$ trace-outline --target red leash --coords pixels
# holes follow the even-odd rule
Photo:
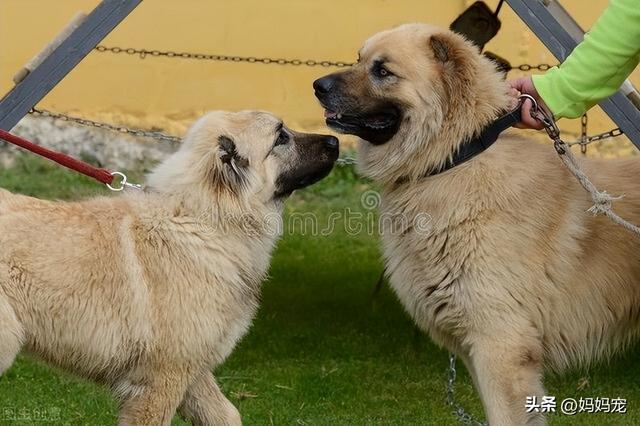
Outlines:
[[[112,172],[106,169],[98,168],[69,156],[43,147],[20,137],[12,134],[4,130],[0,129],[0,139],[18,146],[43,157],[53,161],[67,168],[75,171],[92,178],[106,185],[113,191],[121,191],[126,186],[140,189],[140,186],[128,183],[125,175],[119,172]],[[122,179],[121,186],[117,188],[111,187],[117,175]]]

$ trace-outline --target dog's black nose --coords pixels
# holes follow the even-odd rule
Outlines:
[[[325,136],[324,138],[324,142],[327,147],[331,149],[338,149],[339,145],[339,139],[333,136]]]
[[[330,75],[318,79],[314,81],[313,86],[316,92],[324,94],[330,92],[334,85],[335,79]]]

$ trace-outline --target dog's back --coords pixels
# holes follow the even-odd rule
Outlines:
[[[122,200],[101,198],[79,203],[53,202],[13,194],[3,189],[0,193],[0,291],[6,302],[20,319],[20,325],[25,331],[20,340],[25,347],[39,356],[59,366],[68,367],[87,377],[102,377],[128,362],[128,349],[123,349],[131,344],[130,337],[135,335],[131,326],[133,315],[125,321],[122,314],[132,304],[127,301],[126,291],[134,277],[128,277],[126,269],[127,261],[111,262],[114,257],[128,257],[132,254],[122,248],[119,230],[128,213]],[[137,300],[138,305],[132,313],[140,311],[144,305],[143,300]]]
[[[0,217],[9,213],[16,210],[19,210],[31,202],[37,202],[37,199],[21,195],[14,194],[0,187]]]

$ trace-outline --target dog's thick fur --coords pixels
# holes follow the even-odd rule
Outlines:
[[[190,130],[180,149],[150,174],[147,190],[118,197],[93,199],[82,202],[50,202],[0,191],[0,374],[7,370],[22,347],[51,363],[109,386],[120,402],[120,424],[152,425],[169,424],[176,410],[193,423],[211,425],[240,424],[240,415],[219,389],[210,370],[225,359],[248,328],[258,305],[260,284],[267,271],[272,250],[279,233],[272,219],[280,216],[284,199],[292,190],[314,182],[328,173],[338,155],[336,138],[301,134],[281,128],[282,122],[268,113],[254,112],[228,113],[215,111],[200,119]]]
[[[392,286],[411,316],[434,340],[462,358],[472,376],[491,425],[544,424],[545,418],[537,413],[525,413],[525,397],[544,395],[543,372],[592,363],[627,347],[640,332],[640,238],[602,217],[595,217],[586,212],[592,203],[588,195],[560,162],[552,146],[539,144],[507,133],[495,145],[472,160],[443,173],[425,178],[426,173],[445,163],[465,139],[473,135],[504,111],[514,107],[502,75],[468,41],[448,31],[421,24],[409,24],[375,35],[364,44],[358,64],[351,69],[325,77],[318,98],[333,116],[367,109],[360,104],[394,103],[402,114],[398,130],[386,144],[360,142],[359,157],[360,171],[383,186],[382,215],[404,218],[409,226],[383,234],[383,252]],[[640,224],[640,158],[609,160],[583,160],[584,169],[597,185],[613,194],[625,194],[613,207],[623,217]],[[381,58],[390,75],[372,77],[372,63]],[[427,212],[433,219],[428,227],[412,226],[412,219]]]

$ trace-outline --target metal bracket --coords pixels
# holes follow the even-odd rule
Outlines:
[[[555,0],[505,0],[509,5],[554,55],[560,61],[564,61],[571,52],[584,37],[584,31],[564,8]],[[632,93],[626,96],[622,89],[607,99],[602,101],[599,105],[620,128],[636,147],[640,150],[640,111],[631,99],[638,96],[637,92],[629,82],[625,82],[625,91]]]
[[[142,0],[103,0],[69,36],[65,39],[32,71],[0,100],[0,128],[10,130],[50,91],[109,33],[136,7],[140,4]]]

